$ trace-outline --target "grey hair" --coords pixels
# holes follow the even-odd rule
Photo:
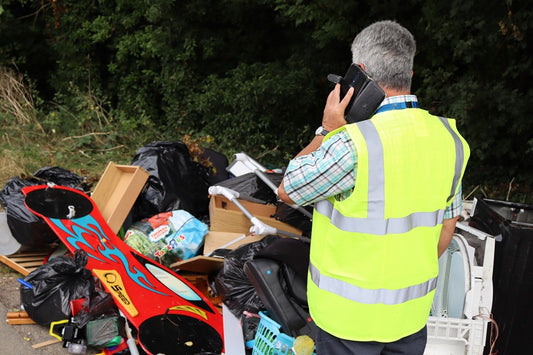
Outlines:
[[[376,22],[363,29],[355,38],[351,46],[353,63],[361,63],[365,65],[365,70],[381,87],[390,89],[403,90],[410,90],[413,64],[416,47],[416,43],[412,34],[405,28],[399,24],[393,21],[382,21]]]

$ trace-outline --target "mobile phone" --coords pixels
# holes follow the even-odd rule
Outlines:
[[[368,75],[358,64],[351,64],[344,77],[332,74],[328,75],[328,80],[332,82],[341,84],[341,101],[346,94],[350,87],[354,87],[354,93],[345,111],[345,118],[348,123],[352,123],[362,121],[368,119],[377,109],[385,97],[385,93]]]

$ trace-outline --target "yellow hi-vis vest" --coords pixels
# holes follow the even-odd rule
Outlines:
[[[330,334],[347,340],[391,342],[417,332],[425,326],[431,308],[438,271],[437,247],[445,210],[453,198],[461,181],[469,155],[469,146],[456,129],[454,120],[433,116],[420,108],[381,112],[371,119],[343,127],[354,142],[357,152],[357,175],[353,192],[347,199],[340,201],[332,198],[315,203],[308,280],[308,300],[311,317],[318,326]]]

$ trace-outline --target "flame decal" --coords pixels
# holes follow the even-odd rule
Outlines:
[[[65,220],[50,218],[51,222],[68,235],[66,238],[69,244],[78,249],[84,250],[90,258],[96,259],[100,262],[114,265],[115,268],[124,268],[130,278],[138,285],[152,292],[167,296],[171,295],[158,291],[149,281],[145,274],[141,272],[136,268],[131,266],[126,256],[118,249],[109,243],[106,243],[107,239],[98,222],[90,215],[87,215],[80,218]]]

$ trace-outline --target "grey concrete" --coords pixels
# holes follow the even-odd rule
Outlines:
[[[20,331],[22,329],[16,329],[17,326],[7,324],[5,321],[0,321],[0,354],[10,355],[17,354],[36,354],[40,353],[45,354],[53,354],[49,352],[42,352],[31,347],[32,343],[32,332],[25,333]],[[0,314],[5,316],[8,311],[4,305],[0,303]]]
[[[16,279],[21,276],[13,272],[1,272],[0,278],[0,355],[25,355],[29,354],[44,355],[64,355],[68,354],[67,349],[63,348],[61,343],[48,345],[35,350],[32,346],[49,340],[56,339],[49,334],[47,328],[36,324],[24,325],[11,325],[6,322],[6,315],[8,311],[20,310],[20,295],[19,284]]]

